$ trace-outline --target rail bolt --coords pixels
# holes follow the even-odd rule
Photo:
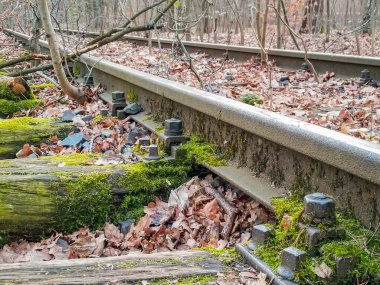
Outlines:
[[[327,196],[322,193],[312,193],[314,194],[309,194],[304,197],[304,217],[311,218],[313,222],[317,223],[321,222],[322,219],[331,220],[331,221],[335,220],[335,204],[333,200]]]
[[[315,248],[315,247],[318,243],[322,237],[320,229],[312,227],[306,227],[306,232],[305,239],[307,246],[311,249]]]
[[[299,68],[303,71],[309,71],[309,65],[305,62],[301,64],[301,68]]]
[[[113,92],[112,93],[112,101],[115,102],[121,101],[125,100],[124,93],[125,92],[119,91],[115,91]]]
[[[306,252],[305,252],[293,247],[289,247],[282,250],[282,261],[280,266],[278,267],[277,272],[279,275],[286,279],[290,279],[294,277],[294,273],[300,266],[300,264],[306,260]]]
[[[150,145],[149,148],[149,155],[146,157],[144,158],[147,160],[159,160],[161,158],[158,153],[158,146],[156,145]]]
[[[254,225],[252,229],[252,242],[248,245],[251,250],[256,250],[259,244],[264,244],[265,242],[268,238],[271,232],[270,228],[262,224],[258,225]]]
[[[371,81],[372,80],[371,78],[370,71],[367,69],[365,69],[361,71],[360,81],[360,85],[363,85]]]
[[[92,76],[89,74],[88,74],[84,76],[84,79],[85,85],[93,85],[94,83],[93,76]]]
[[[338,278],[344,278],[347,274],[350,271],[355,267],[356,261],[354,257],[335,257],[336,265],[336,273]]]
[[[182,122],[180,119],[173,118],[165,120],[165,130],[164,134],[167,136],[181,136],[183,133],[183,127]]]
[[[141,138],[138,140],[138,144],[141,146],[148,146],[152,143],[151,142],[150,138]]]

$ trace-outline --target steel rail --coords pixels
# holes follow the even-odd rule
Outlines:
[[[359,77],[361,70],[366,69],[370,71],[373,78],[380,80],[380,57],[361,56],[327,53],[309,51],[308,56],[318,73],[322,74],[326,72],[333,72],[337,75],[343,77]],[[191,51],[199,51],[204,52],[212,56],[223,57],[228,52],[229,57],[241,61],[247,60],[255,56],[259,56],[261,52],[260,47],[253,47],[234,45],[230,45],[190,41],[183,41],[183,44]],[[301,51],[281,49],[274,49],[270,48],[268,51],[269,58],[275,61],[279,67],[293,70],[298,69],[304,61],[305,53]],[[141,44],[148,44],[148,38],[135,36],[124,36],[123,39]],[[79,32],[75,30],[64,30],[61,32],[84,35],[90,37],[96,37],[100,33],[92,32]],[[160,42],[163,47],[172,47],[173,41],[168,39],[160,39]],[[157,45],[157,39],[152,39],[152,43]]]
[[[156,76],[85,54],[80,57],[82,61],[100,71],[125,81],[190,108],[246,131],[325,163],[374,183],[380,185],[380,145],[362,140],[348,135],[285,116],[252,106],[227,98],[223,97],[176,82]],[[28,40],[29,36],[9,30],[4,30],[24,40]],[[44,41],[40,41],[41,46],[47,48],[48,44]]]

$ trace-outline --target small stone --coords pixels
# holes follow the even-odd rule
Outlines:
[[[344,93],[345,91],[345,89],[343,85],[339,85],[336,87],[337,89],[340,93]]]
[[[300,264],[306,260],[306,252],[305,252],[293,247],[289,247],[282,250],[282,260],[281,264],[277,269],[277,273],[284,278],[289,280],[293,278],[295,270],[297,270],[300,266]]]
[[[216,179],[215,177],[211,183],[211,185],[215,188],[217,188],[221,186],[222,185],[222,181],[221,181],[220,177],[216,177]]]
[[[225,77],[225,79],[229,81],[233,81],[234,80],[234,76],[232,74],[228,73],[227,74]]]
[[[61,247],[62,247],[62,249],[63,251],[68,249],[69,247],[69,245],[66,240],[65,240],[61,238],[59,239],[58,240],[56,244]]]
[[[91,142],[86,141],[80,145],[80,149],[83,151],[84,150],[90,151],[91,144],[89,143]]]
[[[93,120],[93,116],[92,115],[88,115],[83,117],[82,116],[82,120],[86,122]]]
[[[104,117],[108,117],[110,114],[108,109],[101,109],[100,111],[100,115]]]
[[[62,115],[61,121],[64,122],[72,122],[75,115],[71,110],[65,110]]]
[[[113,133],[113,131],[108,129],[104,130],[101,132],[101,137],[104,138],[111,138]]]
[[[61,145],[65,147],[71,147],[80,145],[80,144],[85,142],[84,134],[81,132],[77,133],[76,133],[65,138],[60,144]]]
[[[135,219],[128,219],[125,221],[119,222],[120,230],[121,233],[124,234],[128,234],[129,230],[130,230],[132,225],[135,223]]]
[[[252,242],[259,244],[263,244],[269,236],[271,231],[268,227],[262,224],[258,225],[254,225],[252,231]]]
[[[35,153],[33,153],[28,156],[26,157],[29,158],[38,158],[39,156]]]
[[[126,144],[130,145],[134,145],[137,141],[140,138],[144,136],[145,136],[146,131],[142,128],[134,127],[136,128],[130,129],[132,130],[128,133],[127,138]]]
[[[76,109],[72,112],[76,115],[85,115],[85,110],[82,109],[82,108],[78,108]]]
[[[142,111],[141,105],[140,107],[137,103],[132,103],[128,105],[123,109],[123,110],[126,114],[133,115],[137,114]]]

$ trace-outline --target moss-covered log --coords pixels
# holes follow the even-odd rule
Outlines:
[[[66,124],[57,123],[50,119],[39,119],[27,117],[22,118],[4,119],[0,119],[0,159],[15,158],[15,154],[21,149],[24,144],[35,144],[39,146],[40,143],[46,141],[53,135],[62,135],[69,130],[70,126]],[[0,101],[0,109],[1,107],[1,99]]]
[[[157,197],[166,198],[170,190],[182,184],[188,177],[191,168],[187,161],[181,160],[164,160],[147,163],[109,167],[75,165],[73,157],[69,156],[53,157],[54,158],[34,159],[4,160],[0,162],[0,244],[20,238],[33,239],[38,239],[55,231],[73,231],[82,226],[89,226],[93,229],[102,227],[106,221],[115,222],[129,218],[137,218],[142,214],[143,206]],[[94,155],[86,155],[78,154],[74,156],[80,164],[85,164]]]

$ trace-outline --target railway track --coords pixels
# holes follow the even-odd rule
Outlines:
[[[368,69],[374,79],[380,80],[380,58],[365,56],[346,55],[329,53],[313,52],[308,52],[308,57],[313,64],[316,70],[320,74],[327,72],[333,72],[340,77],[360,77],[360,72],[364,69]],[[244,61],[260,56],[260,48],[243,46],[218,44],[190,41],[182,41],[190,53],[199,51],[215,57],[225,57],[227,53],[229,58],[239,61]],[[305,53],[301,51],[278,49],[269,49],[268,54],[270,59],[275,61],[277,66],[289,70],[298,70],[304,61]],[[124,36],[123,39],[134,42],[141,45],[148,45],[148,39],[143,37],[133,36]],[[96,37],[100,33],[92,32],[79,32],[75,30],[64,30],[61,32],[72,34],[79,34],[86,37]],[[169,48],[173,46],[173,41],[168,39],[160,39],[161,46],[165,48]],[[158,47],[158,40],[153,38],[151,43]]]
[[[368,227],[375,227],[380,222],[380,145],[357,139],[350,136],[228,99],[178,83],[87,55],[81,55],[82,74],[88,73],[87,66],[93,66],[92,74],[96,83],[101,83],[109,92],[120,90],[127,93],[132,90],[137,91],[139,103],[144,107],[145,112],[134,118],[153,131],[158,127],[156,122],[150,120],[147,115],[161,121],[173,117],[181,117],[187,133],[199,135],[232,153],[231,163],[227,166],[215,167],[206,165],[209,169],[236,187],[241,189],[270,209],[272,209],[271,200],[287,191],[297,191],[303,193],[319,191],[335,197],[338,207],[342,209],[350,209],[359,220]],[[5,30],[27,44],[30,36],[9,30]],[[47,48],[47,42],[39,41],[42,47]]]

